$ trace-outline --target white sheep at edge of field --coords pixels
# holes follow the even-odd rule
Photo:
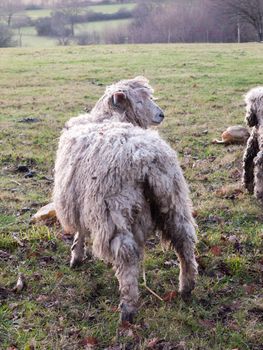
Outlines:
[[[150,126],[160,124],[165,116],[152,97],[153,91],[144,76],[129,80],[123,80],[108,87],[91,112],[69,120],[60,138],[55,167],[55,182],[53,196],[58,218],[65,230],[76,232],[72,248],[71,267],[76,265],[83,260],[85,237],[90,239],[94,256],[112,264],[119,282],[121,298],[120,307],[122,321],[132,321],[139,298],[138,281],[140,260],[142,259],[145,241],[156,229],[160,232],[163,240],[167,241],[173,246],[180,261],[179,291],[185,297],[189,296],[194,286],[197,273],[197,265],[194,253],[196,240],[195,227],[188,187],[177,159],[176,153],[159,135],[157,131],[146,129]]]

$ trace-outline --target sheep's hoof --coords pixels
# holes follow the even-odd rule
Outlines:
[[[180,294],[182,298],[185,302],[188,302],[191,298],[192,290],[194,289],[195,285],[195,281],[190,281],[192,282],[189,282],[187,286],[186,286],[180,290],[179,291]]]
[[[180,292],[180,294],[184,302],[189,302],[191,300],[192,290],[187,290],[189,291]]]
[[[125,323],[127,322],[132,324],[134,320],[134,317],[136,312],[132,306],[132,308],[127,305],[122,303],[123,304],[120,304],[121,313],[120,316],[120,320],[121,324]]]
[[[81,266],[83,261],[82,259],[72,258],[70,262],[70,268],[75,268]]]
[[[251,183],[244,183],[244,185],[247,190],[249,194],[253,194],[254,190],[254,186],[253,182]]]

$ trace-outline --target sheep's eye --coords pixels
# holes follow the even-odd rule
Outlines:
[[[138,104],[142,105],[144,103],[141,101],[137,101],[137,105]]]

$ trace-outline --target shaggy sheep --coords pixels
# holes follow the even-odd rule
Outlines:
[[[212,143],[217,144],[222,144],[227,145],[237,143],[246,143],[246,142],[250,135],[249,131],[245,127],[238,125],[234,125],[236,126],[231,126],[226,129],[222,134],[221,136],[221,140],[216,140],[218,139],[213,140]]]
[[[53,197],[58,218],[65,230],[76,232],[72,248],[71,265],[73,267],[82,261],[84,254],[84,245],[85,237],[91,241],[94,256],[112,264],[119,282],[121,298],[120,308],[122,320],[132,321],[139,295],[138,288],[139,262],[143,255],[144,242],[155,230],[159,230],[164,240],[169,242],[175,249],[180,262],[180,291],[184,297],[189,296],[195,284],[197,268],[194,252],[196,238],[194,220],[191,213],[191,205],[188,188],[177,160],[176,154],[166,142],[162,140],[156,131],[145,129],[151,125],[157,125],[162,122],[164,115],[152,98],[153,91],[144,77],[138,77],[131,80],[123,80],[109,87],[90,113],[69,120],[60,138],[55,168],[55,184]]]
[[[250,138],[248,139],[246,148],[243,159],[243,183],[249,192],[252,193],[254,192],[255,197],[263,203],[263,87],[252,88],[245,96],[246,108],[246,117],[245,119],[249,127],[253,127]]]

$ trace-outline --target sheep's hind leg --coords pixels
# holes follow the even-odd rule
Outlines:
[[[176,219],[171,221],[174,223],[170,225],[168,231],[164,232],[164,239],[170,241],[175,250],[178,257],[180,263],[179,286],[179,291],[183,299],[188,299],[191,295],[191,293],[195,286],[196,277],[198,273],[197,264],[194,251],[195,251],[195,246],[196,240],[195,229],[191,221],[189,220],[182,221],[182,217],[178,223]]]
[[[248,191],[249,193],[253,193],[254,189],[254,166],[255,168],[254,159],[259,151],[259,147],[258,145],[256,129],[254,128],[249,139],[248,139],[246,148],[244,153],[243,160],[243,165],[242,182],[245,187]]]
[[[121,234],[114,238],[111,243],[111,249],[113,256],[113,263],[115,271],[115,275],[119,282],[120,297],[121,297],[120,303],[119,307],[120,307],[121,314],[120,319],[122,323],[126,321],[132,323],[135,314],[137,309],[137,304],[139,296],[138,286],[139,264],[139,254],[136,242],[133,239],[132,235],[128,234],[128,235]]]
[[[260,151],[255,159],[255,178],[254,183],[255,181],[254,193],[255,197],[263,204],[263,151]]]
[[[184,299],[188,299],[191,295],[191,293],[195,286],[196,277],[198,272],[197,271],[197,263],[195,258],[194,249],[195,248],[194,243],[189,237],[184,237],[186,238],[180,241],[175,244],[175,248],[180,264],[179,287],[179,291]]]
[[[78,266],[82,263],[84,256],[84,252],[85,236],[79,232],[77,232],[74,237],[74,239],[73,243],[71,247],[71,254],[70,267],[73,268]]]

